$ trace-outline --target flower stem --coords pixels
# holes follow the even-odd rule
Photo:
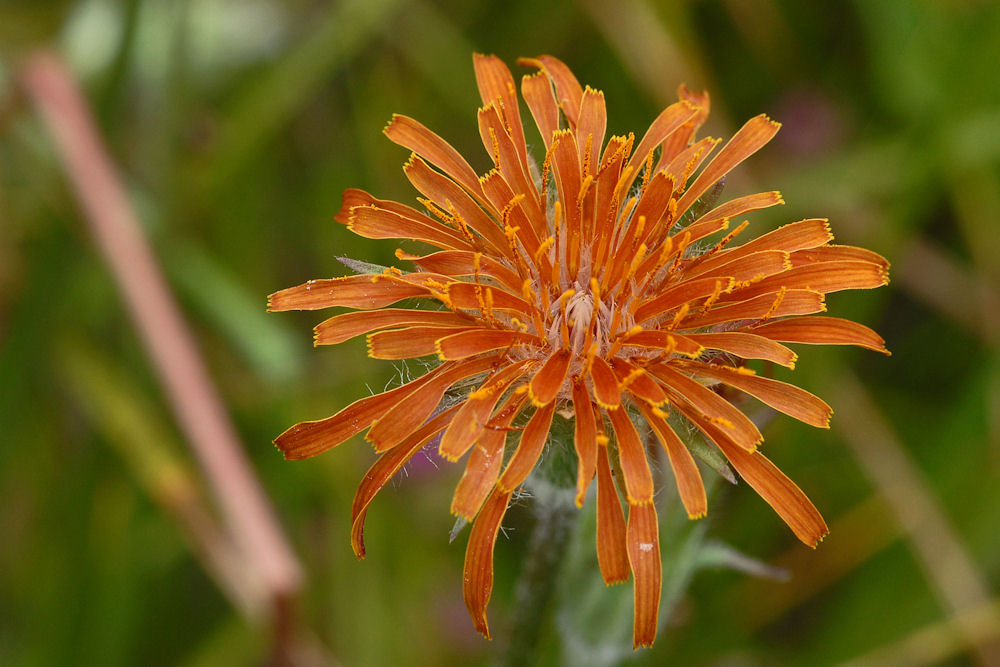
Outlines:
[[[515,667],[536,663],[539,637],[546,614],[555,589],[559,569],[563,561],[573,530],[573,525],[579,513],[571,502],[535,502],[536,520],[529,542],[528,551],[516,593],[516,615],[503,665]]]

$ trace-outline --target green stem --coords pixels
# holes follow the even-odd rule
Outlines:
[[[578,512],[571,502],[535,502],[536,520],[529,543],[523,569],[516,593],[516,615],[505,658],[502,664],[511,667],[518,667],[537,663],[538,642],[543,623],[554,592],[559,570],[563,562]]]

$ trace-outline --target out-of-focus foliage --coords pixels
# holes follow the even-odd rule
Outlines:
[[[828,433],[776,418],[767,428],[765,452],[805,489],[828,518],[833,534],[814,552],[804,549],[750,489],[719,484],[707,520],[707,537],[790,569],[791,579],[775,583],[712,567],[700,570],[653,649],[636,657],[647,664],[826,664],[901,654],[919,638],[923,660],[960,662],[969,649],[952,622],[964,579],[947,564],[930,568],[926,545],[964,549],[974,582],[993,602],[1000,579],[1000,210],[1000,5],[987,1],[894,0],[803,3],[774,0],[472,3],[455,0],[292,0],[84,0],[73,3],[0,3],[0,543],[0,664],[248,664],[266,659],[269,639],[229,606],[192,554],[163,502],[171,474],[197,485],[195,469],[106,268],[98,257],[42,126],[14,87],[20,55],[45,43],[59,48],[78,72],[149,234],[260,475],[306,568],[307,582],[297,608],[299,624],[345,664],[480,664],[499,648],[475,636],[460,597],[465,534],[449,545],[449,496],[461,468],[420,460],[378,498],[368,514],[368,561],[355,562],[348,543],[350,498],[374,454],[359,440],[306,463],[284,462],[269,441],[294,421],[324,416],[393,378],[391,366],[366,360],[362,339],[324,350],[310,348],[315,314],[264,314],[264,295],[317,276],[345,274],[335,255],[391,264],[393,243],[360,240],[332,220],[345,186],[413,202],[400,166],[408,155],[379,133],[392,112],[407,113],[442,133],[483,172],[489,160],[479,143],[471,52],[494,52],[506,60],[552,52],[607,95],[611,132],[642,131],[682,80],[713,95],[709,132],[724,136],[762,110],[785,124],[775,143],[730,178],[731,192],[780,188],[788,205],[751,219],[758,229],[805,217],[828,216],[839,241],[874,248],[894,262],[890,289],[830,298],[831,312],[870,324],[886,337],[892,358],[854,350],[802,349],[795,382],[828,398],[837,412]],[[515,510],[497,549],[497,584],[491,611],[497,635],[503,636],[531,517]],[[929,503],[943,524],[898,512]],[[1000,634],[988,613],[984,632]]]

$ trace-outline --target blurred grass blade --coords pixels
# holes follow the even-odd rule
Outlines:
[[[215,188],[223,185],[246,164],[253,161],[260,146],[302,107],[305,99],[347,61],[362,51],[400,4],[400,0],[345,0],[336,4],[314,30],[265,74],[259,77],[231,104],[229,117],[223,121],[216,154],[207,176]]]
[[[239,350],[259,377],[268,382],[282,383],[301,375],[305,361],[297,337],[283,321],[267,317],[262,297],[250,293],[239,280],[213,259],[202,247],[185,242],[165,248],[164,263],[171,280],[185,300],[195,307],[199,316],[213,325]]]
[[[138,485],[173,519],[206,570],[223,592],[244,615],[257,617],[263,609],[265,592],[240,559],[235,548],[221,532],[208,510],[193,471],[179,458],[179,448],[160,414],[144,396],[142,391],[96,352],[77,343],[67,343],[56,351],[56,363],[62,371],[71,395],[96,428],[121,457]]]

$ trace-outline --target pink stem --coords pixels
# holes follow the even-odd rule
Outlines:
[[[274,611],[282,616],[287,600],[299,589],[302,576],[300,565],[283,535],[272,507],[258,483],[233,426],[206,371],[195,342],[168,287],[109,156],[102,143],[86,103],[70,71],[56,54],[40,52],[27,59],[21,74],[22,83],[54,140],[60,157],[99,246],[111,270],[155,367],[177,418],[210,483],[233,538],[263,587],[279,602]]]

